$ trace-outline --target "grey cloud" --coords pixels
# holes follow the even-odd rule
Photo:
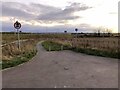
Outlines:
[[[53,32],[56,33],[54,32],[60,33],[64,33],[64,32],[66,29],[68,33],[72,33],[76,31],[74,30],[76,26],[77,29],[78,27],[78,32],[93,32],[94,28],[89,26],[89,25],[88,23],[88,27],[84,28],[81,27],[81,25],[79,26],[65,25],[67,26],[62,25],[58,25],[53,27],[49,27],[37,26],[26,25],[22,25],[21,29],[19,29],[23,32],[35,32],[44,33],[49,32]],[[13,23],[9,22],[3,22],[2,31],[4,32],[8,31],[6,32],[14,32],[15,30],[13,26]]]
[[[55,7],[49,6],[40,4],[32,3],[29,5],[32,6],[35,11],[38,11],[36,12],[41,14],[42,13],[47,13],[51,12],[60,11],[62,9]]]
[[[26,19],[24,18],[32,18],[35,16],[31,14],[27,12],[26,13],[27,6],[23,4],[15,2],[2,2],[2,16],[14,17]]]
[[[27,5],[22,3],[14,2],[0,2],[2,6],[2,15],[5,16],[9,16],[21,18],[21,17],[25,19],[28,18],[33,19],[34,20],[38,13],[40,16],[40,14],[47,13],[60,10],[60,8],[58,8],[50,6],[39,4],[32,3]]]
[[[64,10],[60,9],[62,10],[58,9],[57,9],[48,13],[43,14],[38,16],[38,18],[36,19],[43,20],[51,20],[49,21],[54,20],[52,21],[57,20],[71,20],[76,19],[81,17],[77,16],[74,16],[73,13],[79,11],[86,10],[90,8],[92,8],[85,5],[80,4],[82,3],[73,3],[69,6],[65,7],[65,9]]]
[[[83,23],[78,26],[82,27],[91,27],[90,24]]]
[[[4,6],[2,8],[2,15],[5,16],[19,17],[27,18],[30,17],[28,18],[32,17],[32,15],[25,12],[24,11],[13,8],[9,8]]]
[[[80,11],[92,8],[93,7],[89,7],[84,4],[73,2],[75,3],[72,3],[68,6],[66,6],[66,10],[67,9],[74,11]]]
[[[29,21],[33,20],[34,22],[34,20],[40,23],[49,23],[49,24],[54,22],[59,23],[67,23],[67,21],[79,18],[81,18],[81,17],[73,15],[73,13],[78,11],[82,11],[92,8],[90,7],[89,7],[80,3],[72,3],[68,6],[67,6],[63,9],[51,6],[50,6],[39,4],[32,3],[27,5],[28,4],[26,4],[15,2],[0,2],[1,3],[2,3],[2,16],[11,17],[15,17],[24,19],[24,20],[29,22]],[[46,27],[40,26],[34,26],[25,24],[23,25],[22,26],[21,30],[25,32],[47,32],[45,31],[50,32],[64,32],[64,30],[67,30],[69,32],[74,32],[74,28],[77,26],[75,25],[76,26],[72,25],[63,25],[57,26],[57,25],[53,27],[47,27],[47,29],[46,31]],[[2,30],[5,31],[14,31],[13,23],[11,22],[7,23],[9,22],[2,22]],[[93,28],[86,24],[81,24],[76,27],[79,29],[79,32],[85,32],[83,31],[87,32],[86,30],[90,31],[90,27],[92,32]],[[86,27],[86,29],[85,29],[81,27]],[[35,14],[37,15],[34,15]]]
[[[4,16],[21,18],[25,20],[35,20],[39,22],[40,21],[44,23],[45,22],[51,22],[49,23],[58,22],[58,23],[61,22],[59,23],[63,22],[63,23],[69,20],[71,20],[80,18],[82,17],[78,16],[73,15],[75,11],[76,12],[86,10],[92,8],[90,7],[89,7],[83,4],[79,3],[72,3],[68,6],[65,7],[65,9],[63,9],[56,7],[45,5],[33,3],[26,5],[28,4],[26,4],[15,2],[0,2],[1,3],[2,3],[2,15]]]

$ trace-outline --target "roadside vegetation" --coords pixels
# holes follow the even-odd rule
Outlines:
[[[2,69],[3,69],[16,66],[20,64],[28,61],[33,57],[35,56],[37,52],[36,47],[36,45],[37,41],[33,40],[28,40],[20,43],[21,45],[20,49],[18,49],[18,44],[17,43],[13,43],[6,45],[2,47]]]
[[[17,37],[17,33],[9,32],[3,32],[2,35],[2,45],[3,45],[1,49],[2,49],[2,56],[0,57],[2,61],[2,69],[3,69],[16,66],[20,64],[28,61],[33,57],[36,55],[37,51],[35,47],[36,47],[37,42],[41,41],[42,40],[51,39],[53,38],[60,39],[64,37],[65,38],[71,38],[71,35],[69,34],[48,34],[50,33],[46,34],[32,33],[20,33],[20,37],[21,43],[20,42],[21,47],[22,48],[18,49]],[[59,50],[59,48],[57,47],[55,48]],[[15,42],[13,43],[10,42]],[[22,41],[23,40],[25,41]]]
[[[81,53],[84,53],[90,55],[100,56],[105,57],[118,58],[120,59],[120,55],[119,57],[120,53],[120,52],[116,52],[112,51],[111,52],[100,50],[93,49],[87,48],[86,49],[82,48],[74,47],[75,48],[71,48],[70,50]]]
[[[42,46],[48,51],[57,51],[66,50],[70,49],[70,45],[68,44],[64,44],[52,41],[44,41],[43,43],[42,41]]]
[[[29,60],[33,57],[34,57],[37,52],[36,48],[35,48],[38,41],[44,40],[43,44],[42,42],[42,46],[48,51],[56,51],[67,50],[71,50],[77,52],[83,53],[91,55],[101,56],[108,57],[116,58],[120,58],[120,54],[119,39],[118,37],[102,37],[104,36],[98,37],[92,36],[88,37],[88,35],[83,36],[83,35],[84,34],[80,34],[81,36],[79,37],[79,33],[77,37],[75,36],[78,34],[71,34],[66,32],[64,33],[51,33],[53,34],[46,33],[48,34],[42,33],[43,34],[35,33],[20,33],[20,40],[24,40],[26,41],[21,41],[21,47],[19,51],[17,42],[13,43],[10,43],[18,40],[17,39],[17,32],[16,34],[12,32],[8,33],[4,32],[6,33],[2,33],[2,45],[3,45],[1,49],[2,49],[2,56],[0,57],[2,61],[2,69],[15,66],[20,64]]]
[[[62,44],[56,42],[50,41],[44,41],[43,43],[42,41],[42,46],[48,51],[60,51],[62,46]]]
[[[71,46],[70,44],[61,43],[56,41],[44,41],[42,44],[43,47],[48,51],[57,51],[66,50],[70,50],[80,53],[84,53],[90,55],[100,56],[104,57],[119,58],[120,58],[119,54],[120,56],[120,52],[119,51],[115,52],[117,51],[111,51],[101,50],[89,48],[83,48],[75,46]]]
[[[36,51],[32,51],[24,54],[19,55],[21,56],[17,56],[13,58],[10,60],[3,60],[2,63],[2,69],[3,69],[16,66],[23,63],[28,61],[33,57],[36,55]]]

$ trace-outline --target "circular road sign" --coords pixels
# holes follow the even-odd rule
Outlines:
[[[21,24],[17,21],[14,23],[14,27],[17,29],[20,29],[21,28]]]

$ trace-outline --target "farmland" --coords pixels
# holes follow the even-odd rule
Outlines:
[[[2,44],[8,44],[2,47],[2,61],[11,60],[17,57],[29,52],[33,52],[35,51],[35,47],[38,42],[42,40],[46,40],[58,43],[61,45],[65,46],[69,46],[69,50],[70,48],[71,50],[83,53],[91,54],[92,55],[105,56],[109,57],[118,58],[119,50],[119,46],[118,48],[119,41],[117,37],[79,37],[77,38],[70,34],[64,34],[66,33],[60,34],[41,34],[35,33],[37,34],[31,33],[21,33],[20,36],[20,40],[27,40],[23,42],[21,42],[21,50],[18,49],[17,42],[17,34],[11,33],[3,33],[2,36]],[[12,43],[10,42],[16,41],[16,43]]]
[[[119,48],[118,46],[119,42],[118,38],[119,39],[118,37],[79,37],[77,38],[70,34],[63,34],[65,33],[61,34],[39,34],[35,33],[37,34],[31,33],[24,33],[20,34],[20,39],[23,40],[29,40],[34,39],[32,40],[37,42],[36,43],[42,40],[49,40],[57,42],[62,44],[66,44],[72,46],[70,47],[75,47],[84,49],[88,49],[97,50],[110,52],[114,53],[118,53],[119,52]],[[17,40],[17,33],[16,35],[13,33],[3,33],[2,36],[2,43],[5,44],[12,42]],[[4,51],[7,50],[6,52],[10,51],[11,50],[9,49],[14,47],[14,45],[9,45],[9,48],[5,49],[4,48],[5,48],[7,47],[3,47],[3,54],[4,54]],[[25,45],[23,43],[24,47],[25,47]],[[16,48],[15,46],[14,50]],[[26,48],[27,46],[26,44],[26,46]],[[15,51],[14,53],[16,53]]]
[[[78,38],[80,39],[69,40],[71,41],[67,40],[62,40],[64,39],[60,40],[54,39],[46,41],[42,43],[44,48],[48,51],[50,51],[51,49],[51,51],[66,50],[71,50],[77,52],[83,53],[91,55],[100,56],[106,57],[119,58],[118,42],[116,37],[116,40],[114,37],[114,39],[112,38],[111,41],[105,41],[105,40],[109,40],[109,38],[105,38],[104,37],[104,41],[103,38],[98,38],[100,39],[94,38]],[[114,44],[111,43],[114,42]],[[112,40],[113,39],[113,42]]]
[[[71,35],[69,34],[51,34],[47,33],[49,34],[45,34],[31,33],[20,33],[20,38],[21,40],[26,39],[35,39],[36,40],[41,39],[45,39],[52,38],[50,39],[55,38],[60,38],[58,39],[63,38],[71,38]],[[2,33],[2,44],[8,43],[14,41],[18,40],[17,39],[17,34],[11,33]]]
[[[118,52],[118,47],[119,49],[118,44],[119,43],[118,40],[119,42],[118,38],[110,38],[112,37],[108,38],[104,38],[106,37],[102,38],[96,37],[97,38],[93,37],[95,38],[79,38],[67,39],[69,40],[63,39],[58,42],[64,43],[68,43],[73,47],[84,48],[88,48],[100,50],[109,51],[113,51]]]

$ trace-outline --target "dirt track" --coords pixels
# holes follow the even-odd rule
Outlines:
[[[58,51],[49,52],[45,51],[41,45],[37,45],[38,50],[38,54],[30,61],[20,66],[18,66],[14,68],[3,71],[3,88],[117,88],[118,86],[118,63],[117,59],[108,58],[93,56],[77,53],[70,51]]]

